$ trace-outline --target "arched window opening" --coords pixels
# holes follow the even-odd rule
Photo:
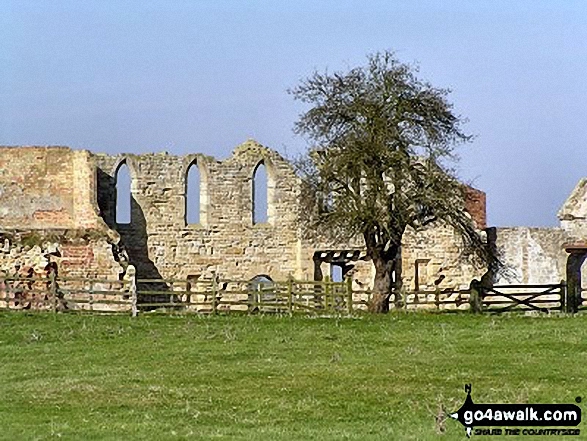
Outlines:
[[[255,291],[262,291],[262,290],[273,286],[273,282],[271,278],[267,275],[258,275],[251,279],[249,283],[250,285],[250,289],[254,290]]]
[[[126,163],[122,162],[116,172],[115,178],[116,186],[116,214],[115,218],[117,224],[131,224],[131,180],[130,171]]]
[[[188,169],[186,179],[186,195],[185,220],[186,224],[201,224],[201,196],[200,198],[201,190],[201,177],[199,168],[196,163],[192,163]]]
[[[263,162],[260,162],[255,169],[253,176],[253,189],[252,200],[253,224],[266,223],[268,222],[268,189],[267,172],[266,167]]]
[[[259,303],[276,301],[277,299],[275,289],[275,285],[271,278],[267,275],[258,275],[249,281],[249,301],[252,302]]]

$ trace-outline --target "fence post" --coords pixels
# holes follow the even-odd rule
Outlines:
[[[438,283],[435,288],[435,305],[437,310],[441,309],[440,308],[440,295],[441,291]]]
[[[93,309],[93,307],[94,295],[93,297],[94,284],[93,280],[90,280],[88,296],[88,298],[89,309],[92,313]]]
[[[323,303],[324,311],[327,311],[328,307],[328,297],[332,288],[330,276],[326,276],[324,279],[324,288]]]
[[[6,308],[7,310],[10,309],[10,292],[11,294],[10,286],[10,282],[8,278],[5,278],[1,281],[3,281],[5,290],[5,296]]]
[[[212,288],[212,312],[215,316],[217,312],[217,302],[218,282],[217,277],[215,272],[213,273]]]
[[[353,311],[353,302],[352,281],[352,277],[348,276],[345,278],[346,284],[347,306],[347,311],[349,315],[352,315]]]
[[[481,292],[482,288],[480,282],[475,279],[470,283],[470,300],[469,300],[471,311],[475,313],[479,313],[482,312]]]
[[[175,305],[176,295],[174,294],[175,290],[175,281],[171,281],[170,284],[170,291],[171,293],[169,297],[169,302],[171,306],[172,310],[173,309]]]
[[[51,269],[49,275],[50,283],[49,287],[50,291],[50,298],[52,299],[53,303],[53,312],[55,313],[57,310],[58,301],[57,294],[56,278],[55,271]]]
[[[291,316],[293,313],[293,278],[291,274],[290,273],[288,277],[287,287],[287,291],[288,311]]]
[[[568,312],[567,309],[567,287],[566,282],[563,278],[560,283],[561,286],[560,291],[560,301],[561,307],[560,305],[561,312]]]
[[[127,273],[129,285],[129,291],[131,299],[131,317],[138,317],[138,298],[136,278],[136,270],[133,265],[129,265],[127,269]]]

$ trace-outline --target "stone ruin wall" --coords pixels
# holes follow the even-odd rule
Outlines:
[[[95,155],[99,178],[98,199],[102,215],[108,224],[119,232],[131,264],[135,265],[139,278],[210,278],[214,272],[224,279],[249,280],[258,275],[268,275],[275,280],[285,280],[290,274],[298,278],[309,277],[303,270],[303,254],[300,250],[297,219],[298,181],[289,163],[278,154],[255,143],[249,142],[238,147],[231,157],[224,161],[198,154],[179,156],[163,154],[129,155]],[[268,189],[268,223],[252,224],[252,190],[254,169],[261,163],[266,166]],[[131,223],[126,225],[116,224],[116,171],[125,162],[131,173]],[[186,225],[186,180],[188,169],[193,164],[200,170],[200,224]]]
[[[73,184],[74,169],[73,152],[66,148],[3,148],[0,157],[0,224],[7,229],[18,229],[25,226],[31,229],[49,228],[74,228],[74,194],[76,190]]]
[[[570,236],[572,241],[579,242],[587,242],[587,178],[584,178],[579,181],[574,189],[559,211],[558,216],[561,224],[561,228]]]
[[[118,240],[117,233],[109,229],[99,215],[96,196],[96,170],[88,151],[74,151],[66,147],[0,147],[0,274],[14,276],[45,275],[47,264],[51,261],[58,265],[60,276],[73,277],[90,277],[117,280],[122,269],[113,256],[112,247]]]
[[[374,267],[366,257],[362,238],[332,241],[319,231],[305,232],[300,223],[300,181],[289,162],[277,153],[249,140],[224,161],[200,154],[176,156],[166,154],[124,155],[112,156],[72,150],[66,147],[0,147],[0,275],[45,276],[49,262],[57,264],[60,276],[120,280],[128,263],[135,264],[140,278],[210,279],[215,272],[219,277],[243,281],[262,274],[275,280],[283,280],[290,276],[303,280],[313,280],[317,276],[315,258],[325,253],[333,257],[350,254],[361,255],[347,265],[355,289],[369,289],[373,283]],[[497,247],[510,272],[496,283],[535,284],[555,284],[566,278],[566,244],[587,243],[587,178],[579,183],[558,214],[561,224],[560,228],[496,228]],[[406,291],[443,289],[465,289],[473,278],[480,278],[484,270],[460,259],[461,241],[452,229],[437,225],[420,232],[406,231],[402,253],[403,279]],[[128,166],[132,177],[131,194],[132,220],[130,224],[116,224],[116,171],[123,162]],[[254,170],[262,162],[267,168],[268,223],[254,224],[252,218],[252,190]],[[199,225],[186,225],[186,173],[193,163],[200,170],[201,208]],[[467,188],[467,209],[480,229],[486,226],[484,192]],[[323,275],[329,274],[332,265],[326,261],[317,264]],[[582,288],[587,290],[587,265],[582,266]],[[123,247],[131,262],[126,262]]]
[[[259,275],[267,275],[276,280],[284,280],[290,275],[303,280],[313,280],[315,275],[314,254],[326,250],[361,251],[364,247],[361,237],[333,244],[316,231],[311,235],[304,233],[299,223],[300,182],[289,163],[276,152],[250,141],[238,147],[228,159],[222,161],[200,154],[177,156],[165,154],[119,155],[92,154],[63,147],[0,148],[0,223],[2,238],[8,239],[8,249],[0,242],[0,268],[9,273],[18,264],[22,270],[31,267],[40,272],[50,259],[58,264],[62,275],[119,279],[125,267],[118,262],[117,248],[122,244],[141,278],[210,278],[214,272],[224,278],[247,280]],[[437,280],[441,288],[466,288],[472,278],[479,278],[483,272],[460,260],[460,239],[448,228],[437,226],[418,233],[407,231],[403,253],[403,276],[406,289],[433,289]],[[128,165],[132,179],[131,223],[126,225],[115,224],[116,174],[121,163]],[[252,223],[252,177],[259,162],[267,168],[269,222],[258,224]],[[199,168],[201,183],[201,224],[186,225],[185,216],[187,170],[193,164]],[[371,287],[374,271],[371,262],[363,258],[354,262],[350,273],[357,289]],[[485,193],[469,188],[468,210],[481,228],[485,226]],[[322,273],[329,274],[329,264],[323,264]],[[518,247],[507,252],[513,257]],[[29,239],[31,230],[36,236],[35,240]]]
[[[462,241],[453,228],[438,226],[417,232],[409,228],[404,237],[404,246],[402,252],[402,263],[403,285],[407,291],[422,290],[427,291],[434,290],[437,286],[441,289],[467,289],[472,279],[480,279],[486,270],[474,264],[474,258],[461,258]]]
[[[567,232],[561,228],[504,227],[503,227],[498,229],[497,240],[498,250],[509,271],[497,280],[496,284],[557,284],[566,278],[566,263],[568,255],[565,251],[563,245],[569,238]]]
[[[118,231],[129,258],[140,278],[210,278],[214,272],[224,279],[248,280],[260,275],[270,276],[274,280],[285,280],[289,275],[302,280],[315,280],[314,253],[326,250],[365,250],[362,238],[335,243],[317,232],[305,233],[299,221],[300,182],[290,163],[277,153],[250,140],[236,148],[229,158],[223,161],[199,154],[177,156],[165,154],[123,155],[112,156],[100,154],[94,156],[98,170],[98,198],[101,214],[109,226]],[[436,227],[417,234],[407,233],[404,255],[404,275],[409,289],[413,288],[415,259],[419,259],[421,287],[429,289],[441,274],[445,277],[440,287],[467,287],[472,277],[479,277],[484,272],[459,263],[459,240],[449,228]],[[252,190],[254,169],[262,162],[267,168],[268,223],[252,224]],[[115,224],[117,169],[124,163],[129,167],[131,178],[131,223],[126,225]],[[186,225],[186,184],[188,168],[193,164],[200,169],[201,221],[196,225]],[[357,289],[371,287],[374,273],[372,262],[362,259],[354,262],[350,273]],[[476,221],[485,224],[485,194],[470,188]],[[326,276],[330,270],[328,263],[322,263],[322,271]]]
[[[515,227],[498,228],[497,243],[504,261],[511,270],[510,277],[503,277],[496,283],[545,284],[555,284],[567,279],[566,271],[568,254],[565,250],[565,245],[572,244],[585,244],[587,240],[587,178],[582,178],[557,214],[561,227],[549,228]],[[581,269],[582,289],[587,291],[587,265],[583,265]]]

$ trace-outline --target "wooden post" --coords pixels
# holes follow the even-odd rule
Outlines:
[[[561,286],[560,291],[560,308],[561,312],[566,312],[567,292],[567,287],[566,282],[563,278],[560,283]]]
[[[323,305],[325,312],[328,308],[328,297],[332,288],[330,276],[326,276],[324,280],[324,290],[323,301]]]
[[[212,313],[215,315],[217,312],[217,300],[218,286],[218,282],[217,277],[215,273],[213,273],[212,288]]]
[[[291,316],[293,313],[293,278],[291,274],[288,276],[287,287],[287,293],[288,311]]]
[[[3,281],[5,289],[5,295],[6,309],[10,309],[10,286],[9,279],[3,279]]]
[[[259,290],[259,285],[249,284],[247,289],[248,293],[248,297],[250,300],[249,308],[249,312],[258,312],[259,308],[258,304],[260,303]]]
[[[470,297],[469,301],[471,312],[478,313],[482,312],[481,290],[482,288],[480,282],[475,279],[470,283]]]
[[[94,301],[93,292],[93,286],[94,288],[93,280],[90,280],[89,290],[88,295],[89,310],[92,311],[93,311],[93,299]]]
[[[136,277],[136,270],[133,265],[129,265],[127,269],[128,280],[129,286],[129,290],[131,301],[131,317],[138,317],[138,297]]]
[[[346,284],[347,309],[348,314],[352,316],[353,310],[353,302],[352,281],[352,277],[348,276],[347,276],[345,280]]]
[[[50,293],[50,298],[52,299],[53,303],[53,310],[54,314],[57,310],[58,302],[57,294],[56,277],[55,272],[54,270],[50,270],[49,276],[50,282],[50,287],[49,285]]]

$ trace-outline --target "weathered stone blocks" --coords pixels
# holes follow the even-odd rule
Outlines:
[[[136,155],[131,154],[109,155],[78,151],[63,147],[0,147],[0,234],[0,270],[13,271],[17,262],[24,268],[39,268],[46,263],[48,253],[64,274],[117,280],[129,263],[135,266],[139,278],[211,279],[212,274],[236,280],[251,280],[260,274],[285,281],[290,275],[306,281],[328,273],[336,262],[316,266],[315,255],[334,250],[334,259],[365,249],[361,237],[331,241],[319,231],[305,231],[300,220],[300,181],[289,162],[276,152],[253,141],[248,141],[236,148],[230,157],[222,161],[200,154],[177,156],[165,153]],[[562,229],[501,228],[497,232],[497,244],[506,262],[514,267],[515,281],[522,283],[554,283],[564,278],[565,258],[563,242],[587,237],[587,181],[581,181],[559,214]],[[480,277],[485,270],[460,257],[462,245],[459,237],[449,228],[438,225],[422,231],[407,231],[401,256],[405,290],[467,287],[471,279]],[[116,173],[122,164],[127,164],[131,175],[131,223],[116,224]],[[253,223],[253,174],[260,163],[267,171],[267,223]],[[187,224],[186,219],[187,174],[190,167],[198,167],[200,179],[199,197],[200,213],[198,224]],[[373,278],[373,265],[364,255],[344,263],[356,289],[369,288]],[[480,229],[486,225],[485,193],[467,187],[467,209]],[[33,233],[39,236],[39,243],[27,247],[25,237]],[[59,252],[47,253],[49,245]]]

